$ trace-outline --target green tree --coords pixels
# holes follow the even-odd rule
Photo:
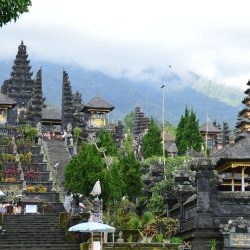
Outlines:
[[[0,0],[0,27],[1,27],[6,24],[12,20],[16,21],[22,13],[28,12],[28,7],[31,6],[31,0]]]
[[[151,211],[154,215],[158,215],[159,216],[166,213],[168,208],[166,201],[164,197],[164,194],[166,194],[171,186],[173,186],[172,187],[176,185],[175,180],[173,174],[175,171],[181,169],[185,161],[186,161],[190,158],[186,156],[178,156],[176,157],[169,157],[165,159],[166,161],[166,179],[161,181],[161,182],[156,183],[152,189],[152,195],[149,201],[148,206],[149,211]],[[159,158],[153,157],[148,159],[143,163],[147,165],[157,164],[159,159]]]
[[[124,125],[124,130],[127,134],[127,132],[132,132],[133,130],[134,125],[135,113],[134,111],[129,112],[131,113],[126,114],[124,118],[124,122],[123,122],[125,126]]]
[[[104,200],[109,201],[109,203],[114,203],[114,201],[118,201],[121,200],[122,195],[123,197],[125,185],[122,171],[119,161],[115,160],[108,170],[107,168],[104,172],[104,180],[103,187],[104,185],[103,196]]]
[[[129,132],[128,131],[126,138],[124,138],[123,143],[123,148],[126,153],[133,153],[134,151],[134,145],[133,147],[134,140],[133,135]]]
[[[142,145],[143,155],[145,159],[155,155],[155,156],[159,156],[162,155],[162,144],[161,131],[159,127],[157,125],[153,118],[151,118],[150,126],[148,131],[144,136],[142,141]]]
[[[175,137],[176,135],[176,127],[171,124],[170,122],[166,121],[164,123],[164,131],[169,133],[173,136]]]
[[[71,191],[76,193],[80,193],[85,195],[89,195],[95,183],[98,179],[103,180],[103,169],[105,168],[104,161],[100,152],[96,149],[95,145],[83,142],[80,149],[79,154],[71,160],[67,166],[66,166],[64,175],[65,177],[65,186]]]
[[[124,194],[131,200],[135,200],[135,199],[141,192],[142,187],[141,172],[141,165],[139,161],[138,161],[135,156],[133,151],[129,153],[120,155],[119,163],[122,170],[122,174],[124,182]]]
[[[3,172],[3,166],[1,161],[0,163],[0,183],[2,181],[3,175],[2,170]]]
[[[104,148],[105,150],[105,154],[109,156],[116,156],[118,151],[117,146],[114,141],[112,136],[111,132],[105,129],[101,129],[98,134],[98,139],[97,146],[100,148]]]
[[[199,130],[199,123],[193,110],[190,111],[186,106],[184,116],[182,115],[176,131],[176,143],[178,150],[178,154],[183,156],[186,152],[188,148],[193,148],[195,151],[200,152],[202,148],[203,143],[203,139],[201,134]]]
[[[20,133],[24,138],[29,140],[34,141],[34,140],[38,135],[38,130],[35,128],[34,128],[28,124],[21,124],[23,125],[19,125],[19,127],[17,129],[18,133]]]

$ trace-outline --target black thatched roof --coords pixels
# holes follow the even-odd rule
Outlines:
[[[55,109],[43,109],[42,112],[42,120],[61,120],[61,112]]]
[[[248,134],[247,133],[246,137],[233,144],[226,145],[224,148],[218,151],[212,155],[210,156],[213,158],[217,161],[217,165],[221,165],[222,163],[235,160],[240,161],[250,161],[250,135]]]
[[[6,95],[2,93],[0,93],[0,105],[6,105],[15,106],[17,103]]]
[[[215,126],[213,125],[215,124],[208,122],[210,123],[205,123],[201,126],[200,131],[201,132],[216,133],[220,133],[221,131]]]
[[[85,105],[84,110],[91,109],[91,108],[94,109],[106,109],[111,111],[112,110],[115,108],[113,105],[107,102],[101,98],[97,96],[93,98]]]

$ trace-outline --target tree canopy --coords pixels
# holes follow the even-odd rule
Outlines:
[[[100,152],[96,149],[95,145],[83,142],[78,155],[71,160],[65,169],[65,186],[71,191],[76,193],[80,193],[85,195],[89,195],[96,181],[103,178],[104,161]]]
[[[150,126],[148,131],[144,136],[142,142],[143,155],[145,159],[155,155],[155,156],[159,156],[162,155],[162,142],[161,131],[157,124],[154,120],[155,119],[151,118]]]
[[[16,21],[22,13],[28,12],[28,7],[31,6],[31,0],[0,0],[0,27],[1,27],[6,24],[12,20]]]
[[[203,139],[201,134],[199,130],[199,123],[193,110],[190,111],[186,106],[184,116],[182,115],[176,131],[176,143],[178,150],[178,154],[183,156],[186,152],[188,148],[193,148],[195,151],[200,152],[202,148],[203,143]]]
[[[131,112],[125,115],[124,120],[124,131],[127,132],[133,132],[134,123],[135,117],[135,113],[136,112],[132,111]]]
[[[116,156],[118,151],[117,146],[114,141],[111,132],[106,129],[101,129],[98,134],[98,139],[97,146],[100,148],[104,148],[105,150],[105,154],[109,156]]]

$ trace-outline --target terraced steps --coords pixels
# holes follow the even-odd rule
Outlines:
[[[0,249],[7,250],[11,249],[12,250],[16,249],[27,250],[67,250],[79,250],[79,245],[75,244],[71,245],[66,240],[64,230],[59,226],[58,219],[58,215],[4,215],[3,222],[3,229],[6,230],[4,235],[0,235]]]

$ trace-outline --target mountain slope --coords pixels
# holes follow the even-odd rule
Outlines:
[[[98,95],[114,105],[117,108],[112,112],[111,119],[121,119],[127,113],[133,110],[135,106],[139,104],[147,115],[155,117],[161,121],[162,107],[162,90],[160,89],[161,83],[146,81],[135,81],[124,78],[114,78],[97,71],[87,71],[79,67],[65,66],[44,62],[35,62],[31,65],[34,73],[42,65],[43,73],[43,90],[47,104],[56,106],[60,108],[61,102],[62,74],[63,67],[69,74],[70,80],[72,85],[73,91],[79,90],[83,97],[83,100],[86,104],[93,96]],[[193,108],[201,122],[205,120],[207,106],[208,108],[208,114],[211,120],[216,120],[220,122],[227,121],[233,126],[240,106],[239,105],[233,106],[209,96],[196,89],[192,86],[193,82],[184,82],[178,75],[172,74],[167,76],[167,82],[165,90],[165,118],[174,124],[178,123],[181,115],[184,111],[186,105],[191,108]],[[0,62],[0,84],[2,84],[3,80],[8,79],[11,70],[12,62]]]

